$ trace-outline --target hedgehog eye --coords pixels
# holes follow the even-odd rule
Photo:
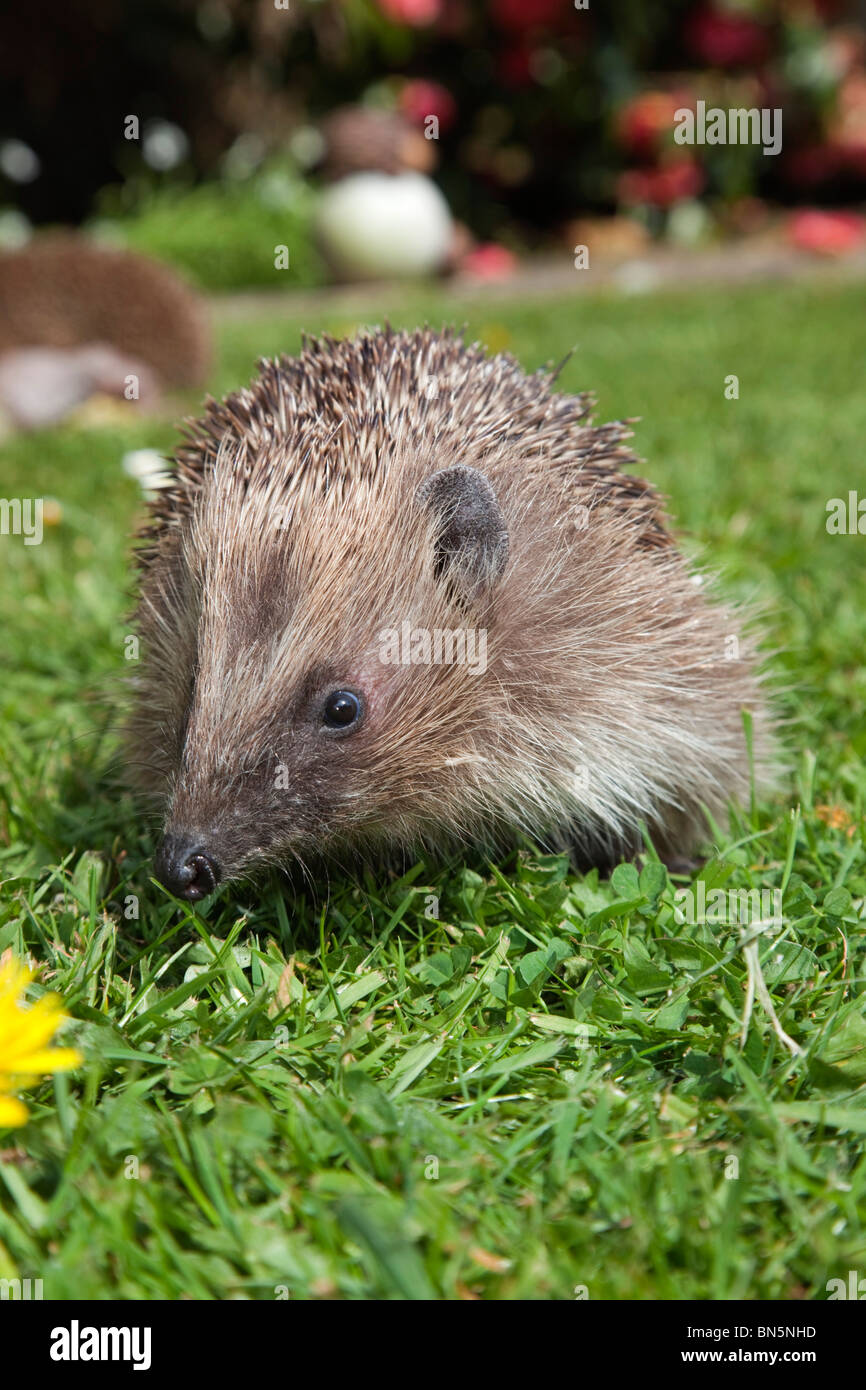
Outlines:
[[[331,693],[326,699],[323,712],[323,721],[329,728],[344,730],[348,730],[360,721],[363,711],[363,706],[360,697],[352,691],[338,690]]]

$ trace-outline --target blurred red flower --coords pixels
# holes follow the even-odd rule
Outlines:
[[[685,158],[657,168],[629,170],[620,175],[617,186],[619,199],[625,206],[644,203],[661,208],[667,208],[678,202],[695,197],[702,190],[705,180],[703,171],[696,159]]]
[[[459,37],[465,33],[471,22],[472,17],[467,7],[462,0],[442,0],[441,9],[441,14],[437,23],[437,32],[441,35],[448,37]]]
[[[418,27],[430,25],[439,18],[442,8],[442,0],[377,0],[379,8],[384,15],[396,23]]]
[[[688,96],[683,93],[670,93],[662,91],[647,91],[628,101],[619,111],[616,121],[616,130],[621,143],[631,153],[639,158],[647,158],[653,154],[663,138],[672,136],[675,124],[674,117],[676,111],[690,104]]]
[[[528,30],[555,22],[563,11],[566,0],[491,0],[490,11],[492,17],[499,27],[513,33],[522,33]]]
[[[520,43],[509,48],[499,55],[498,72],[501,81],[507,86],[517,88],[529,85],[533,82],[532,65],[532,52]]]
[[[770,54],[770,35],[763,25],[745,15],[708,5],[693,13],[685,24],[686,43],[698,59],[715,67],[733,67],[758,64],[764,61]]]
[[[866,179],[866,140],[858,144],[852,143],[839,147],[840,160],[848,173],[859,179]]]
[[[805,188],[813,188],[828,181],[839,173],[841,162],[839,150],[831,143],[805,145],[784,154],[784,174],[788,181],[793,185]]]
[[[400,93],[399,104],[404,115],[413,123],[423,128],[428,117],[432,115],[438,119],[440,132],[444,132],[452,126],[456,117],[456,104],[450,92],[442,84],[422,79],[408,80]]]
[[[866,236],[866,219],[857,213],[809,209],[804,209],[791,215],[788,221],[788,236],[792,243],[800,249],[823,255],[842,255],[860,245]]]
[[[486,280],[501,280],[509,278],[517,269],[518,261],[515,255],[505,247],[495,243],[484,243],[474,248],[462,257],[459,264],[460,269],[476,278]]]

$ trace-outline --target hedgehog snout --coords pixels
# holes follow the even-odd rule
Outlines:
[[[218,865],[195,840],[169,834],[165,836],[155,855],[154,866],[156,876],[163,885],[176,896],[192,901],[198,901],[214,891],[222,875]]]

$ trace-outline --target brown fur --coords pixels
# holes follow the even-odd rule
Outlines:
[[[335,181],[353,173],[372,170],[394,175],[407,169],[429,174],[436,165],[435,142],[425,138],[401,113],[356,105],[338,107],[322,122],[321,131],[325,144],[325,155],[321,173],[326,180]]]
[[[175,484],[157,500],[142,551],[141,629],[144,656],[130,738],[141,783],[166,800],[166,832],[203,844],[225,877],[319,851],[506,841],[517,829],[600,862],[636,851],[643,819],[665,854],[688,853],[705,831],[702,805],[718,816],[750,789],[741,710],[752,712],[758,785],[772,783],[777,753],[750,643],[731,611],[709,599],[673,543],[660,497],[631,472],[624,425],[592,426],[589,399],[554,393],[550,373],[529,376],[507,355],[491,358],[448,334],[388,331],[346,342],[310,341],[299,358],[264,364],[250,388],[210,404],[177,454]],[[508,563],[470,598],[435,565],[439,522],[418,496],[425,478],[456,463],[480,470],[492,486],[508,531]],[[385,665],[380,659],[381,633],[406,621],[425,629],[487,628],[486,673],[455,665]],[[323,735],[315,713],[323,691],[347,686],[365,694],[366,720],[348,737]],[[726,637],[739,635],[740,659],[726,660]]]
[[[205,379],[211,360],[210,333],[202,303],[172,270],[144,256],[98,245],[76,234],[54,233],[37,237],[21,249],[0,253],[0,354],[18,347],[72,348],[84,344],[109,344],[154,369],[162,385],[195,386]]]

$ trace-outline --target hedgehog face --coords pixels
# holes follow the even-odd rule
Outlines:
[[[261,867],[331,853],[363,853],[368,847],[436,838],[436,825],[460,823],[471,764],[492,714],[480,694],[488,657],[487,630],[477,625],[506,563],[508,536],[492,487],[476,469],[457,467],[426,476],[388,532],[404,566],[396,570],[393,555],[359,558],[351,527],[339,526],[330,545],[321,546],[322,515],[316,556],[298,555],[289,535],[283,547],[255,557],[256,526],[239,527],[222,547],[199,548],[194,526],[183,547],[182,579],[175,578],[173,614],[178,612],[177,594],[186,592],[190,608],[183,626],[191,651],[192,686],[163,723],[174,726],[175,765],[169,771],[170,807],[155,864],[157,876],[175,894],[197,901],[222,881]]]

